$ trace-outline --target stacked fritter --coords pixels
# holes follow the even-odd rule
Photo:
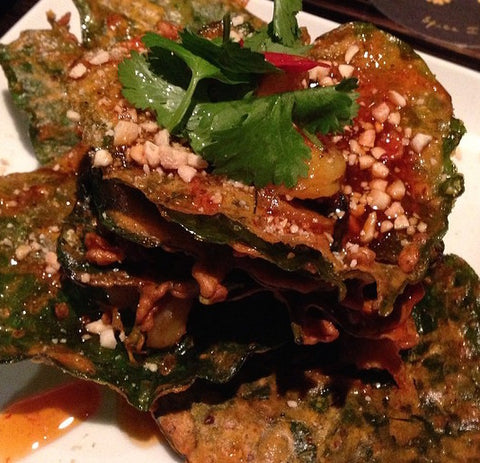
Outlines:
[[[175,125],[161,124],[169,103],[158,104],[156,90],[140,95],[126,83],[134,75],[149,85],[174,71],[162,68],[162,53],[155,55],[158,77],[145,68],[129,68],[166,39],[173,54],[189,55],[172,43],[208,45],[183,30],[185,23],[203,39],[218,40],[226,30],[239,44],[247,43],[255,29],[265,27],[233,2],[179,4],[168,9],[146,0],[131,7],[129,2],[76,1],[82,18],[82,43],[68,32],[68,17],[57,19],[50,15],[51,31],[25,31],[16,42],[2,47],[0,57],[14,100],[28,113],[33,144],[43,167],[30,174],[12,174],[0,181],[0,360],[9,361],[29,357],[52,362],[74,375],[110,384],[140,409],[153,410],[173,446],[193,462],[224,461],[231,454],[234,461],[386,461],[401,452],[406,461],[425,454],[437,461],[453,461],[461,448],[466,458],[478,455],[477,434],[478,280],[459,259],[442,257],[442,239],[453,202],[464,186],[449,157],[463,134],[463,125],[453,117],[451,99],[418,56],[407,45],[367,24],[347,24],[321,37],[304,49],[305,61],[264,53],[283,70],[262,72],[255,88],[246,88],[241,104],[232,99],[216,113],[234,73],[223,72],[212,103],[212,87],[200,87],[195,104],[186,105]],[[242,107],[237,120],[249,145],[225,123],[233,108]],[[190,87],[177,77],[170,90],[180,98]],[[281,113],[286,98],[295,121],[284,125]],[[244,102],[268,108],[269,115],[244,109]],[[315,105],[305,102],[321,98],[322,124]],[[148,30],[159,36],[142,41]],[[181,106],[174,97],[173,113]],[[287,158],[298,156],[300,166]]]

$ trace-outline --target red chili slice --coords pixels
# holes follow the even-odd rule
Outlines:
[[[272,64],[277,67],[287,72],[304,72],[323,64],[311,59],[297,55],[293,55],[284,53],[272,52],[264,52],[265,59]]]

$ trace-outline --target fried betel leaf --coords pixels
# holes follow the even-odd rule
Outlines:
[[[219,388],[201,384],[184,393],[166,396],[157,403],[157,420],[172,445],[191,463],[206,461],[219,462],[234,454],[236,460],[266,461],[275,454],[275,461],[307,462],[424,461],[446,462],[475,460],[480,451],[480,431],[476,417],[480,408],[478,378],[479,371],[480,287],[478,278],[465,262],[454,256],[445,256],[431,268],[426,285],[427,296],[413,312],[422,333],[421,341],[415,348],[404,352],[404,368],[409,381],[399,387],[386,373],[378,370],[363,371],[357,369],[347,360],[339,364],[345,344],[324,346],[311,352],[294,348],[260,363],[251,362],[239,380]],[[348,352],[361,347],[353,340],[349,340]]]

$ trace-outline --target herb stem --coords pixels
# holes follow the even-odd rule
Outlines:
[[[179,125],[182,121],[189,108],[198,83],[203,77],[202,75],[196,75],[195,72],[192,76],[185,94],[179,105],[176,109],[171,118],[167,127],[166,128],[170,133],[174,133],[174,131]]]

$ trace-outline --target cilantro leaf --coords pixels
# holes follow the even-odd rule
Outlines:
[[[211,163],[216,173],[225,174],[230,178],[261,187],[271,184],[284,184],[290,187],[294,186],[299,178],[307,175],[308,169],[306,162],[310,156],[310,149],[306,146],[302,137],[292,124],[292,110],[294,102],[293,93],[272,95],[264,98],[253,98],[228,102],[198,104],[187,124],[192,147]]]
[[[252,35],[244,39],[244,47],[259,52],[265,52],[263,51],[282,53],[302,56],[307,54],[311,47],[311,45],[305,45],[298,41],[293,47],[283,45],[282,43],[276,42],[272,39],[271,35],[268,30],[268,26],[265,26]]]
[[[270,184],[283,184],[288,187],[293,187],[297,182],[299,177],[305,177],[308,173],[307,161],[310,157],[310,151],[299,131],[295,129],[294,123],[311,138],[316,138],[310,134],[338,132],[356,115],[355,93],[350,91],[344,92],[342,88],[349,89],[350,83],[339,87],[326,87],[282,93],[259,98],[252,97],[233,101],[214,103],[201,103],[195,107],[186,127],[186,135],[193,149],[210,162],[216,173],[260,187]]]
[[[311,47],[304,44],[301,39],[301,32],[296,19],[296,15],[301,9],[302,4],[301,0],[275,0],[274,5],[274,9],[272,21],[266,26],[260,29],[250,37],[245,38],[244,42],[244,46],[256,51],[265,51],[290,54],[305,55]]]
[[[244,83],[252,81],[252,75],[260,75],[269,73],[280,72],[277,68],[266,60],[263,54],[259,53],[247,48],[242,47],[239,43],[227,40],[219,44],[193,33],[188,30],[184,30],[181,34],[182,42],[183,47],[184,47],[196,55],[202,57],[219,68],[223,74],[229,77],[232,82]]]
[[[125,98],[138,108],[143,109],[150,109],[155,111],[159,124],[163,126],[168,126],[173,115],[185,97],[185,90],[166,81],[151,71],[146,57],[132,50],[131,57],[120,63],[118,70],[119,79],[123,87],[122,92]]]
[[[296,16],[302,8],[302,0],[278,0],[274,2],[274,10],[272,22],[269,24],[270,33],[274,41],[279,42],[283,45],[289,47],[295,46],[300,37],[300,30],[296,18]]]
[[[191,74],[189,82],[180,100],[174,98],[175,106],[173,111],[157,113],[157,119],[159,123],[173,133],[181,127],[181,123],[186,118],[193,101],[199,82],[205,79],[213,79],[231,85],[250,83],[254,75],[274,72],[277,68],[266,61],[263,55],[247,49],[242,49],[239,44],[227,41],[220,46],[187,30],[181,33],[182,43],[178,43],[151,32],[144,35],[143,42],[150,50],[149,61],[157,68],[161,67],[160,60],[167,69],[171,63],[178,70],[178,62],[173,61],[179,58],[187,65]],[[159,83],[159,88],[156,92],[156,96],[160,96],[165,108],[169,98],[169,82],[157,74],[153,74],[146,61],[139,63],[138,53],[135,59],[135,63],[142,65],[142,76],[137,76],[136,82],[138,87],[145,87],[144,75],[148,75],[149,84]],[[131,90],[123,93],[129,101],[136,105],[139,100],[138,95],[133,95]],[[128,87],[133,88],[132,69],[130,69],[130,78],[125,80]],[[157,110],[158,104],[151,109]],[[143,107],[147,107],[143,101]]]
[[[320,133],[324,134],[341,132],[345,126],[351,125],[352,121],[358,110],[358,105],[356,102],[357,94],[352,90],[358,86],[355,78],[350,79],[345,79],[335,86],[324,87],[320,87],[306,91],[299,91],[295,92],[296,103],[294,107],[293,118],[299,127],[311,133]]]
[[[228,83],[232,83],[228,77],[223,74],[221,69],[213,63],[189,50],[181,44],[166,38],[158,34],[152,32],[148,32],[142,37],[142,41],[154,54],[156,48],[167,50],[173,53],[187,64],[192,73],[192,79],[214,78]]]
[[[158,48],[169,51],[184,61],[190,69],[191,73],[191,78],[182,100],[175,110],[170,119],[163,124],[166,129],[172,132],[180,125],[190,107],[194,94],[198,84],[202,79],[209,78],[214,78],[224,82],[231,83],[230,79],[222,73],[219,68],[201,57],[196,55],[185,48],[180,44],[154,33],[149,32],[145,34],[142,40],[146,46],[152,49]]]

